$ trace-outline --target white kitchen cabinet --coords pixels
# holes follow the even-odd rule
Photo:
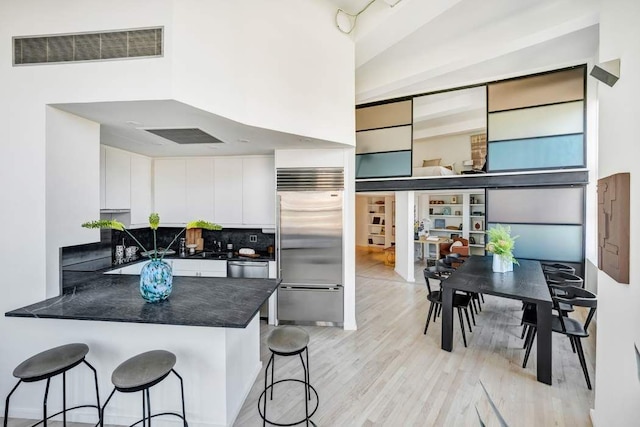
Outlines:
[[[147,157],[135,155],[131,155],[131,226],[148,226],[148,219],[149,215],[152,211],[152,160]]]
[[[105,202],[104,209],[130,209],[131,189],[131,157],[128,152],[108,147],[104,147],[104,168],[105,172],[104,185]]]
[[[275,223],[275,178],[274,157],[247,157],[243,159],[242,176],[242,221],[244,225],[250,225],[258,227],[274,227]]]
[[[226,261],[222,260],[205,260],[183,259],[170,259],[166,261],[172,266],[173,276],[180,276],[205,277],[227,277],[226,266]]]
[[[220,157],[214,159],[214,218],[215,222],[224,226],[238,226],[242,225],[243,207],[243,159],[240,157]]]
[[[162,225],[179,224],[184,224],[187,220],[186,191],[186,160],[182,159],[156,159],[154,162],[154,211],[159,214]]]
[[[201,219],[207,221],[214,222],[214,162],[213,158],[201,158],[186,159],[186,212],[188,216],[185,221]]]

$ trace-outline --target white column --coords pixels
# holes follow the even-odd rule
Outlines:
[[[406,192],[395,192],[396,204],[396,218],[395,222],[396,228],[396,234],[395,238],[396,244],[396,256],[395,271],[405,280],[409,282],[415,282],[414,271],[414,244],[413,240],[414,232],[413,226],[414,216],[415,192],[410,191]]]

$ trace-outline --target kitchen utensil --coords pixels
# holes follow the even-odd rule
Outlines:
[[[255,250],[250,248],[240,248],[238,252],[239,252],[239,255],[255,255]]]
[[[198,245],[194,243],[190,244],[187,244],[186,247],[187,248],[189,249],[189,254],[195,254],[195,251]]]

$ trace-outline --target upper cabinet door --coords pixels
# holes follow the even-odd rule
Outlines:
[[[275,199],[276,195],[275,186],[275,171],[274,158],[270,157],[248,157],[243,159],[243,177],[242,182],[243,208],[242,215],[244,225],[253,225],[261,227],[275,227]]]
[[[226,226],[233,225],[241,225],[243,212],[243,159],[236,157],[221,157],[214,160],[214,221],[219,224]]]
[[[152,162],[150,158],[136,155],[131,155],[131,225],[148,225],[148,219],[149,215],[152,211],[152,194],[151,190],[152,184]]]
[[[188,220],[196,220],[201,219],[207,221],[214,221],[214,191],[213,187],[214,179],[214,163],[212,158],[195,158],[186,160],[186,201]]]
[[[154,196],[155,203],[154,210],[159,214],[161,225],[172,224],[184,224],[188,221],[187,217],[186,194],[186,160],[182,159],[156,159],[154,162]]]
[[[131,171],[130,154],[126,152],[105,147],[105,209],[130,209],[131,205],[130,201],[131,181]]]

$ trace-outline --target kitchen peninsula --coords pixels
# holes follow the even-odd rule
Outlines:
[[[112,371],[120,362],[137,353],[154,349],[164,349],[174,352],[178,357],[177,369],[184,378],[188,424],[207,426],[231,425],[262,366],[260,358],[259,308],[277,288],[279,280],[193,277],[174,277],[174,289],[168,300],[155,304],[146,303],[139,295],[139,275],[106,275],[101,272],[76,272],[73,287],[61,295],[6,313],[8,317],[55,319],[61,320],[43,322],[42,333],[61,336],[61,342],[86,342],[91,350],[88,357],[98,370],[101,398],[112,388],[109,379]],[[114,403],[121,406],[106,413],[106,424],[131,424],[139,413],[138,399],[122,399]],[[167,411],[180,402],[175,384],[168,384],[154,399],[154,407]],[[84,390],[91,390],[91,376],[77,375],[69,399],[82,400]],[[95,414],[79,413],[77,421],[94,422]],[[72,328],[68,322],[75,322]]]

